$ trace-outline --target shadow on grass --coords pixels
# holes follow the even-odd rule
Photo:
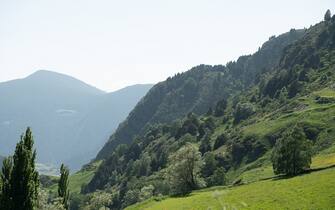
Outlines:
[[[279,175],[275,176],[262,179],[261,180],[261,181],[268,180],[274,180],[274,181],[278,180],[287,179],[299,176],[301,176],[315,172],[316,172],[329,169],[334,168],[335,168],[335,165],[331,165],[329,166],[323,167],[311,169],[308,169],[304,171],[300,174],[294,175]]]

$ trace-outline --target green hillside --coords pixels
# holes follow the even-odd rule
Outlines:
[[[155,197],[138,204],[125,208],[129,210],[182,209],[221,209],[225,207],[228,209],[304,209],[330,209],[335,208],[333,187],[335,183],[335,146],[333,146],[313,158],[311,172],[297,177],[289,178],[282,178],[275,176],[271,166],[266,164],[260,167],[243,172],[239,178],[243,179],[244,185],[240,186],[236,186],[214,187],[193,192],[189,195],[184,197],[171,198],[165,197]]]
[[[207,208],[212,202],[205,201],[209,198],[213,199],[211,187],[221,185],[229,192],[226,202],[230,205],[240,205],[237,195],[250,191],[255,197],[242,202],[253,208],[265,208],[269,205],[286,207],[285,196],[276,202],[262,195],[270,194],[264,189],[275,183],[282,183],[283,188],[278,187],[278,193],[288,197],[290,190],[285,193],[285,186],[291,185],[304,190],[299,195],[310,194],[310,202],[314,202],[319,191],[333,182],[327,179],[333,175],[333,168],[290,179],[271,180],[275,175],[273,171],[273,148],[294,128],[298,129],[302,137],[310,147],[308,154],[313,155],[312,169],[332,166],[334,161],[335,107],[335,41],[335,19],[327,19],[305,30],[294,30],[277,37],[272,37],[253,55],[240,57],[236,62],[231,62],[224,66],[210,66],[202,65],[194,68],[187,72],[175,76],[154,86],[130,114],[99,153],[98,158],[104,159],[89,183],[82,188],[82,192],[91,200],[100,196],[96,192],[102,191],[111,196],[112,202],[107,205],[110,209],[120,209],[145,200],[150,200],[139,205],[157,206],[158,209],[183,209],[176,206],[183,205],[194,210],[194,203],[199,202],[199,209]],[[188,182],[178,184],[179,178],[173,177],[191,165],[195,168],[191,175],[187,174],[181,176],[193,178]],[[299,186],[300,179],[310,179],[316,181],[315,177],[324,176],[323,183],[308,188],[303,185]],[[209,190],[193,192],[189,197],[171,198],[157,203],[152,199],[183,194],[208,187]],[[195,161],[177,169],[179,164],[184,164],[189,154]],[[318,208],[329,206],[329,200],[325,200]],[[304,207],[299,205],[312,205],[299,202],[297,209]],[[244,185],[240,187],[226,188],[233,185]],[[255,186],[255,194],[249,187]],[[264,205],[257,199],[264,199]],[[315,186],[315,194],[310,193]],[[309,170],[309,165],[302,170]]]
[[[272,37],[266,42],[260,48],[257,52],[251,55],[242,56],[236,61],[227,63],[227,65],[200,65],[193,68],[186,72],[168,78],[166,81],[156,84],[140,102],[136,106],[123,123],[121,123],[116,131],[98,154],[97,159],[104,159],[110,155],[117,145],[122,144],[130,144],[135,136],[142,136],[151,125],[162,123],[170,123],[175,120],[182,118],[187,114],[191,112],[199,115],[206,113],[209,108],[215,106],[218,101],[242,91],[247,90],[257,81],[260,74],[273,71],[280,61],[284,48],[298,40],[305,34],[305,30],[296,30],[292,30],[277,37]]]
[[[168,198],[155,198],[130,207],[126,210],[140,210],[185,209],[193,210],[198,209],[254,209],[331,209],[335,208],[334,198],[335,194],[333,187],[335,183],[335,169],[328,169],[321,171],[315,172],[288,179],[268,180],[235,187],[219,187],[193,192],[188,197]]]

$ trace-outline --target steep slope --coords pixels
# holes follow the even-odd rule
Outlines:
[[[213,67],[201,66],[202,69],[206,67],[211,70],[193,70],[181,75],[185,77],[180,81],[187,81],[191,76],[201,82],[204,72],[216,73],[220,75],[220,85],[215,86],[208,95],[216,91],[223,93],[229,93],[225,104],[220,101],[214,106],[213,110],[203,114],[195,109],[189,109],[199,115],[189,114],[174,122],[164,121],[155,121],[138,132],[136,137],[129,146],[119,145],[114,150],[112,145],[105,157],[109,155],[99,168],[90,182],[82,190],[86,193],[93,192],[99,189],[107,189],[112,193],[115,202],[109,206],[113,209],[124,208],[129,205],[141,201],[146,194],[148,189],[153,189],[149,196],[168,195],[171,191],[169,181],[166,177],[167,168],[175,163],[169,161],[169,157],[187,143],[197,144],[202,155],[203,167],[200,173],[206,186],[217,185],[213,181],[215,173],[219,170],[224,170],[225,175],[224,180],[226,185],[246,183],[272,177],[271,157],[272,149],[278,139],[282,138],[284,133],[294,126],[299,127],[311,144],[314,156],[314,164],[322,162],[334,164],[335,144],[334,138],[335,130],[334,116],[335,112],[335,91],[334,87],[335,75],[335,16],[330,20],[321,22],[311,27],[298,39],[285,47],[276,65],[269,69],[260,70],[259,75],[256,72],[254,81],[250,82],[242,76],[235,82],[230,79],[238,76],[234,71],[249,72],[243,68],[237,68],[240,61],[222,66],[217,70]],[[129,116],[126,125],[121,125],[114,135],[118,133],[120,129],[128,128],[130,133],[133,128],[128,121],[138,107],[155,89],[159,91],[156,85]],[[179,104],[178,94],[166,108],[171,110],[172,104],[178,104],[181,110],[185,108]],[[177,81],[181,76],[179,75],[159,85],[163,86],[170,81]],[[153,113],[150,118],[160,117],[166,120],[166,115],[156,117]],[[173,110],[169,115],[175,115],[177,111]],[[331,207],[328,202],[325,207]],[[319,159],[320,155],[326,159]],[[331,171],[329,176],[335,175]],[[117,138],[112,136],[112,141]]]
[[[90,160],[96,152],[102,145],[108,134],[114,130],[119,122],[125,118],[130,111],[151,86],[129,88],[108,94],[69,76],[49,71],[39,71],[26,78],[0,83],[0,96],[1,100],[0,119],[0,140],[1,144],[0,151],[3,154],[11,154],[21,134],[27,126],[31,126],[34,132],[39,162],[57,164],[61,162],[68,164],[73,168],[79,168],[80,165]],[[119,103],[125,104],[121,107]],[[94,116],[97,114],[100,118]],[[93,130],[98,127],[97,131]]]
[[[186,197],[182,198],[161,198],[149,200],[134,206],[130,206],[127,210],[150,210],[173,209],[183,209],[187,210],[202,209],[211,209],[216,210],[233,208],[238,209],[258,210],[259,209],[334,209],[335,205],[332,198],[335,194],[331,186],[335,184],[334,178],[335,173],[335,169],[328,169],[328,170],[316,172],[289,179],[271,180],[263,181],[241,186],[228,188],[219,188],[209,189],[205,191],[197,191]],[[271,193],[268,192],[271,188]]]
[[[271,37],[254,55],[242,56],[235,62],[231,62],[224,66],[220,65],[216,66],[202,65],[195,67],[184,73],[175,75],[175,76],[155,85],[143,99],[137,105],[127,118],[118,128],[97,156],[97,159],[103,159],[109,156],[114,148],[120,144],[129,144],[134,136],[143,134],[145,128],[152,124],[172,122],[190,112],[198,114],[204,114],[210,107],[214,107],[217,102],[239,91],[242,91],[254,83],[260,73],[269,72],[278,64],[281,57],[281,54],[284,48],[298,39],[304,34],[304,30],[293,30],[277,37]]]

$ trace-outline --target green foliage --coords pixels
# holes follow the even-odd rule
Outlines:
[[[33,146],[34,142],[31,130],[28,127],[25,133],[17,145],[13,158],[13,167],[10,180],[11,191],[10,194],[12,197],[12,209],[19,210],[33,210],[35,209],[38,196],[38,190],[39,186],[38,173],[35,168],[36,151],[33,151]]]
[[[132,190],[128,190],[125,195],[124,197],[123,204],[125,206],[127,206],[137,203],[139,200],[140,191],[136,189]]]
[[[274,148],[272,157],[272,161],[274,172],[277,174],[296,175],[302,173],[304,170],[309,168],[311,163],[311,155],[312,157],[311,148],[311,143],[307,140],[302,128],[296,125],[293,129],[285,133],[281,139],[279,139]]]
[[[62,200],[62,205],[63,205],[65,209],[69,209],[69,191],[68,187],[69,183],[68,177],[69,179],[69,170],[63,163],[60,168],[60,178],[58,184],[58,195]]]
[[[203,157],[204,164],[203,165],[201,170],[203,177],[207,177],[211,176],[214,172],[218,164],[216,158],[215,160],[215,155],[213,153],[207,152]]]
[[[238,103],[235,109],[234,116],[234,123],[238,123],[243,120],[247,119],[249,117],[253,114],[255,113],[255,107],[250,103]]]
[[[222,134],[215,139],[214,145],[214,149],[217,149],[226,143],[228,139],[227,135],[224,133]]]
[[[218,101],[215,107],[215,108],[214,112],[215,116],[219,117],[223,115],[225,111],[225,110],[227,107],[227,101],[225,99],[221,99],[223,100]]]
[[[146,200],[152,197],[154,192],[155,188],[153,185],[149,185],[147,186],[143,186],[145,187],[141,188],[139,196],[139,200],[142,201]]]
[[[226,176],[225,169],[223,167],[220,167],[216,168],[213,174],[214,175],[211,175],[208,179],[208,186],[218,186],[226,184]]]
[[[38,202],[37,209],[42,210],[66,210],[64,207],[63,203],[62,205],[62,200],[59,198],[54,199],[51,201],[49,201],[50,198],[49,193],[42,189],[39,189]]]
[[[113,205],[113,194],[105,192],[99,192],[96,192],[89,195],[88,201],[84,205],[80,207],[80,209],[87,210],[94,210],[105,209],[109,209],[108,207]]]
[[[12,201],[13,202],[11,194],[12,193],[11,180],[13,165],[12,158],[10,157],[4,159],[1,173],[0,178],[0,191],[1,189],[0,196],[0,206],[3,207],[4,210],[11,210],[13,205]]]
[[[207,152],[212,150],[211,145],[210,136],[209,134],[205,134],[204,138],[200,141],[199,152],[200,150],[201,154],[205,154]]]
[[[171,189],[171,194],[176,195],[183,195],[188,193],[197,188],[201,185],[200,174],[201,165],[202,165],[201,155],[196,146],[192,144],[188,143],[180,149],[175,153],[170,156],[170,163],[167,174],[167,178],[169,181]]]

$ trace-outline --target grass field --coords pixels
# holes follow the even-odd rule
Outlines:
[[[335,209],[335,169],[329,169],[321,171],[315,172],[287,179],[269,180],[256,182],[246,185],[229,188],[215,188],[204,191],[197,191],[186,197],[172,198],[167,198],[160,201],[156,201],[152,199],[136,205],[126,208],[129,210],[140,210],[144,209],[151,210],[160,210],[181,209],[179,210],[216,209]]]

